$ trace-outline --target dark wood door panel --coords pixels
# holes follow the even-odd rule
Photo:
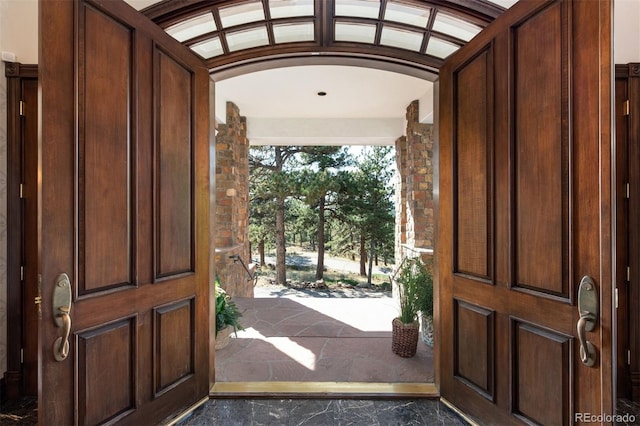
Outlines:
[[[494,401],[494,383],[496,363],[495,356],[495,312],[476,305],[455,299],[454,306],[454,375],[489,400]]]
[[[562,60],[564,29],[561,23],[568,22],[566,4],[554,3],[535,14],[513,30],[511,44],[515,50],[513,71],[514,90],[513,99],[514,144],[515,204],[516,240],[514,244],[517,252],[515,285],[567,298],[568,294],[565,263],[560,260],[566,258],[568,231],[565,218],[568,212],[567,169],[567,127],[557,119],[565,109],[568,82],[566,78],[566,61]]]
[[[539,424],[547,425],[557,425],[570,424],[572,415],[572,402],[569,397],[569,391],[571,384],[572,373],[573,341],[571,337],[524,322],[512,317],[511,322],[512,333],[511,337],[513,382],[512,387],[512,405],[514,414]]]
[[[125,416],[135,409],[138,374],[136,369],[137,353],[137,318],[125,318],[95,329],[78,331],[76,335],[77,349],[77,380],[75,393],[78,406],[78,423],[84,425],[101,424]]]
[[[156,278],[164,278],[192,271],[194,267],[193,256],[194,227],[193,206],[193,172],[192,114],[193,88],[192,73],[174,59],[161,50],[156,48],[155,59],[155,109],[157,166],[155,176],[156,223]]]
[[[159,396],[190,377],[194,373],[195,333],[195,300],[192,298],[187,300],[172,303],[163,307],[154,308],[154,358],[155,396]]]
[[[136,226],[131,207],[134,191],[135,176],[131,176],[132,163],[135,159],[135,141],[132,137],[131,117],[135,117],[134,88],[134,34],[132,29],[101,11],[81,3],[79,7],[78,58],[77,64],[78,86],[78,173],[76,187],[78,191],[79,271],[77,291],[81,295],[122,286],[135,284],[135,271],[132,264],[132,255]]]
[[[493,244],[491,232],[492,219],[491,208],[492,166],[491,168],[492,150],[491,94],[493,90],[490,71],[493,67],[491,63],[491,49],[483,51],[472,60],[456,71],[457,90],[455,96],[455,127],[456,137],[454,142],[455,156],[456,202],[455,206],[456,224],[455,232],[456,238],[456,271],[492,281],[492,260]]]

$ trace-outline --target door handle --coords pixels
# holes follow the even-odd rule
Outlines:
[[[54,358],[58,361],[63,361],[68,357],[69,351],[69,339],[71,328],[71,318],[70,314],[72,301],[72,297],[71,284],[68,276],[65,272],[57,277],[54,289],[53,302],[53,320],[57,327],[62,330],[62,335],[55,340],[53,347]]]
[[[588,276],[584,276],[581,281],[578,292],[578,305],[579,319],[577,325],[577,332],[580,345],[580,357],[583,364],[590,367],[595,364],[597,353],[594,345],[586,339],[586,332],[594,330],[598,315],[598,296],[596,286],[592,278]]]

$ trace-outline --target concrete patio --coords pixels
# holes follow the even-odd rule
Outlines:
[[[397,302],[387,293],[377,293],[353,290],[337,291],[297,291],[289,289],[265,288],[256,287],[256,298],[233,298],[243,313],[241,322],[245,329],[232,338],[227,347],[216,351],[216,382],[360,382],[383,383],[429,383],[434,381],[432,349],[419,340],[416,357],[404,359],[391,352],[391,321],[398,313]]]

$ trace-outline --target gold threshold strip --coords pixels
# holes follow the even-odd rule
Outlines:
[[[213,385],[210,391],[211,398],[235,398],[258,397],[268,398],[279,397],[302,398],[338,398],[342,397],[351,398],[439,398],[439,392],[434,384],[411,383],[378,383],[356,382],[286,382],[218,382]]]

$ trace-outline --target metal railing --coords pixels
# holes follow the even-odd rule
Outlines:
[[[247,282],[248,281],[253,281],[253,284],[254,288],[257,283],[257,275],[258,274],[252,273],[239,254],[233,254],[235,255],[230,255],[229,258],[232,259],[234,264],[240,262],[246,272],[248,276]]]

